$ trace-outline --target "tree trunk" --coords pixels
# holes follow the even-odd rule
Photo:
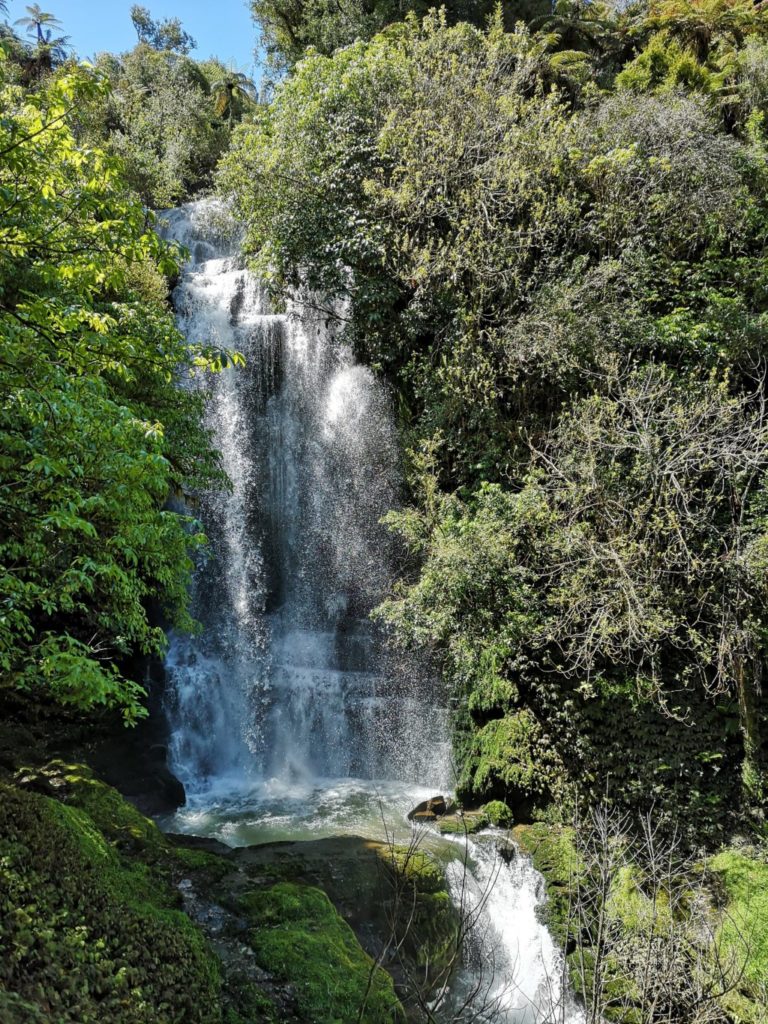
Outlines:
[[[752,803],[761,803],[764,795],[764,767],[762,762],[760,716],[760,710],[758,696],[754,682],[747,671],[743,659],[738,659],[736,666],[736,678],[738,694],[740,721],[743,737],[744,756],[742,766],[742,786],[745,797]]]

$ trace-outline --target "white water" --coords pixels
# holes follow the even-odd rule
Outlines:
[[[488,832],[472,840],[455,840],[461,853],[447,864],[446,871],[454,900],[472,925],[465,951],[465,969],[457,981],[455,999],[470,991],[480,992],[479,1001],[489,1007],[482,1019],[518,1024],[582,1024],[583,1018],[569,992],[562,958],[550,934],[542,925],[538,916],[543,897],[543,880],[527,858],[518,853],[509,861],[501,853],[498,841]]]
[[[386,592],[392,573],[393,543],[379,518],[398,501],[397,447],[389,403],[380,385],[337,339],[332,326],[297,306],[286,315],[274,315],[260,286],[238,263],[236,232],[221,205],[203,201],[166,214],[166,233],[192,251],[174,296],[179,322],[188,337],[244,353],[248,367],[220,374],[208,405],[208,423],[232,486],[231,492],[200,496],[200,515],[212,540],[212,554],[197,570],[192,601],[205,631],[193,639],[172,636],[167,667],[172,766],[187,788],[188,804],[169,825],[175,830],[214,836],[232,845],[350,833],[381,838],[385,823],[407,842],[406,812],[420,799],[450,788],[447,718],[434,678],[415,661],[398,658],[384,648],[367,615]],[[424,841],[445,862],[454,897],[474,923],[463,968],[444,1006],[447,1020],[473,986],[496,1011],[494,1019],[516,1024],[579,1020],[562,1002],[561,959],[535,913],[541,899],[540,879],[525,860],[501,861],[492,837],[459,844],[430,835]]]

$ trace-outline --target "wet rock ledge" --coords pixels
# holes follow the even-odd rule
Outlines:
[[[498,800],[488,803],[477,809],[466,809],[459,806],[453,801],[441,795],[437,795],[420,803],[408,813],[407,818],[415,825],[434,825],[441,834],[471,835],[491,825],[507,828],[512,825],[512,812],[506,804]]]

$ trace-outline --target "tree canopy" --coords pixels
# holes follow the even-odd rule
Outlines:
[[[390,24],[403,19],[410,13],[423,18],[434,5],[427,0],[348,0],[343,4],[330,0],[251,0],[251,9],[258,25],[270,64],[278,71],[292,66],[312,49],[328,56],[339,48],[361,39],[369,39]],[[544,0],[448,0],[440,6],[449,22],[463,21],[483,27],[498,7],[508,28],[512,28],[517,20],[526,20],[549,13],[550,7]]]
[[[179,374],[198,373],[221,362],[220,354],[188,345],[177,331],[165,302],[165,275],[174,274],[180,256],[155,235],[152,218],[127,187],[121,162],[98,148],[80,146],[69,125],[76,111],[105,92],[106,81],[84,68],[62,74],[34,94],[2,81],[3,120],[0,129],[0,392],[0,539],[1,590],[0,659],[4,687],[52,695],[56,700],[84,708],[102,704],[122,707],[129,721],[141,714],[141,688],[121,671],[122,660],[133,653],[162,651],[165,634],[149,617],[152,604],[189,629],[186,588],[192,551],[203,539],[195,522],[165,506],[171,493],[220,480],[216,457],[199,419],[204,392],[178,388]]]
[[[130,15],[140,43],[144,43],[158,50],[175,52],[185,55],[196,48],[197,44],[193,37],[183,29],[180,19],[176,18],[159,20],[153,19],[148,9],[139,5],[132,5]]]

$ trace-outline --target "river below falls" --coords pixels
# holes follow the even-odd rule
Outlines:
[[[454,975],[440,1018],[452,1022],[469,993],[479,989],[486,1011],[478,1016],[469,1008],[463,1019],[496,1021],[502,1024],[581,1024],[583,1016],[569,995],[561,955],[538,915],[545,896],[543,880],[523,854],[510,855],[511,839],[507,833],[493,827],[469,838],[442,836],[431,826],[411,826],[406,813],[421,801],[435,795],[433,789],[400,783],[343,778],[302,782],[273,779],[238,789],[221,784],[214,790],[191,796],[187,806],[160,822],[166,831],[214,838],[232,847],[350,835],[406,846],[414,841],[439,861],[445,871],[454,901],[472,920],[461,967]]]

